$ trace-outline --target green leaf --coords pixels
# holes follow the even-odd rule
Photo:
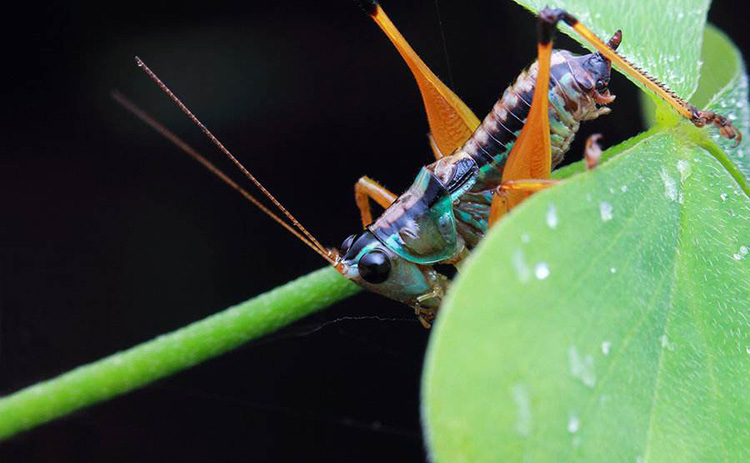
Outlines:
[[[424,373],[423,416],[434,461],[582,461],[667,462],[750,461],[750,376],[750,284],[750,201],[732,175],[707,151],[691,143],[677,130],[644,138],[595,171],[573,177],[560,186],[535,196],[488,235],[458,278],[434,328]]]
[[[750,107],[747,72],[741,53],[726,35],[709,24],[704,33],[701,59],[703,63],[701,76],[698,88],[690,102],[697,107],[715,111],[729,118],[735,126],[742,131],[744,141],[737,147],[734,141],[720,137],[716,129],[710,127],[711,137],[726,153],[744,175],[746,179],[750,179]],[[652,99],[642,97],[643,114],[648,126],[656,126],[656,108]]]
[[[547,0],[515,0],[520,4],[536,12],[547,5],[565,9],[576,16],[581,22],[606,41],[617,28],[623,30],[623,39],[620,49],[622,55],[686,99],[693,95],[698,85],[700,67],[699,63],[703,30],[710,0],[615,1],[561,0],[551,3]],[[580,37],[565,25],[562,30],[580,42]]]
[[[750,310],[750,207],[745,180],[723,152],[705,134],[684,124],[664,134],[667,123],[607,151],[611,162],[534,197],[499,225],[474,253],[444,305],[432,338],[424,371],[423,408],[425,428],[433,459],[439,461],[746,461],[750,455],[750,435],[746,432],[750,410],[750,382],[744,374],[750,366],[750,337],[746,331]],[[747,83],[740,55],[723,35],[712,29],[704,35],[705,72],[693,101],[734,117],[734,122],[747,131]],[[661,46],[677,42],[681,52],[701,40],[684,40],[689,31],[663,27],[654,43],[652,35],[613,11],[627,38],[630,29],[652,42],[641,49],[656,56],[673,56]],[[697,61],[680,56],[671,68],[695,77],[690,91],[684,91],[649,65],[643,66],[685,96],[692,94],[699,75]],[[608,26],[574,4],[564,5],[603,36]],[[730,144],[717,140],[744,172],[743,151],[732,152]],[[636,21],[647,25],[665,4],[647,4],[652,17]],[[564,179],[582,169],[572,166],[556,175]],[[637,13],[639,6],[629,2],[617,4]],[[625,48],[624,54],[631,58],[638,53]]]

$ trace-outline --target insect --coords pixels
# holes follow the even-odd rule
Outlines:
[[[173,134],[121,97],[116,97],[121,103],[174,142],[324,258],[344,276],[368,290],[409,305],[425,327],[430,327],[451,280],[437,268],[440,264],[458,266],[478,243],[492,224],[528,196],[555,183],[549,179],[551,169],[562,160],[582,122],[594,119],[611,111],[608,106],[614,99],[608,88],[613,63],[643,84],[697,126],[715,125],[726,138],[740,140],[741,134],[727,119],[713,112],[698,110],[616,53],[623,34],[617,30],[606,44],[571,15],[563,10],[546,8],[539,13],[537,60],[509,86],[482,122],[420,59],[375,0],[365,0],[360,4],[392,42],[414,75],[422,96],[430,128],[430,144],[436,161],[422,168],[410,188],[399,197],[368,177],[363,177],[355,184],[355,200],[361,215],[363,230],[346,238],[338,250],[327,249],[248,171],[143,62],[136,58],[138,64],[203,131],[211,140],[273,204],[281,213],[275,214]],[[561,21],[569,25],[598,51],[578,57],[567,50],[552,50],[555,27]],[[594,135],[586,145],[587,165],[595,166],[599,149]],[[371,200],[386,209],[379,218],[372,220]]]

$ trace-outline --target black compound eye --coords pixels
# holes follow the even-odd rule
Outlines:
[[[358,265],[359,275],[366,281],[370,283],[377,284],[386,281],[389,275],[391,267],[390,261],[387,255],[381,251],[375,250],[369,252],[360,258]]]
[[[603,79],[599,79],[596,83],[596,87],[597,91],[601,92],[605,90],[606,86],[606,84]]]
[[[353,234],[352,234],[344,240],[340,247],[339,254],[343,256],[347,253],[355,239],[355,235]]]

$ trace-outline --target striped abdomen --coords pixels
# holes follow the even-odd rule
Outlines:
[[[513,84],[509,86],[470,138],[451,156],[457,162],[466,161],[469,156],[475,163],[475,174],[471,187],[461,194],[455,207],[458,229],[469,247],[473,247],[486,231],[493,190],[501,183],[502,171],[508,156],[526,120],[533,96],[536,80],[537,66],[535,62],[529,69],[521,73]],[[549,94],[549,110],[551,150],[553,167],[561,162],[579,128],[581,121],[595,118],[609,111],[608,108],[599,108],[593,98],[582,91],[572,71],[570,60],[580,60],[586,57],[577,57],[563,50],[553,53]]]

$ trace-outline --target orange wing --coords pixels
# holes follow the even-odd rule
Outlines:
[[[397,29],[377,2],[368,2],[364,7],[397,49],[415,77],[422,96],[432,136],[437,147],[442,155],[448,155],[463,144],[480,124],[479,120],[460,98],[447,87],[429,68],[416,53]]]

